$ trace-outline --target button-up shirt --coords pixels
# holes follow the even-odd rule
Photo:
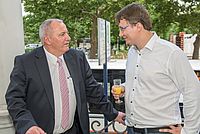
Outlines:
[[[144,48],[139,51],[136,47],[132,46],[129,50],[128,55],[126,66],[125,98],[126,114],[126,124],[129,126],[133,126],[139,128],[143,128],[160,127],[169,125],[174,124],[181,124],[181,116],[179,108],[179,99],[181,94],[183,95],[184,111],[184,126],[182,130],[182,134],[197,134],[200,128],[200,85],[199,81],[194,72],[186,56],[181,49],[179,49],[176,45],[169,42],[161,39],[160,39],[155,32],[154,34],[145,46]]]
[[[49,67],[52,84],[54,97],[55,115],[55,123],[54,130],[53,134],[57,134],[62,133],[71,128],[73,124],[74,120],[75,113],[76,107],[76,100],[74,88],[73,82],[71,77],[70,76],[68,69],[66,65],[67,64],[63,64],[64,69],[67,79],[68,86],[69,92],[69,122],[68,120],[69,126],[65,129],[63,129],[61,125],[62,115],[62,103],[60,87],[59,80],[58,65],[57,61],[57,57],[50,53],[43,47],[45,51],[45,53],[47,57],[48,65]],[[63,62],[65,61],[63,57],[64,56],[58,57],[61,58]]]

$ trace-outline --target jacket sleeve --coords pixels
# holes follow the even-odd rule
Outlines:
[[[17,134],[24,134],[31,126],[35,126],[37,125],[33,118],[31,113],[26,107],[26,98],[27,82],[23,64],[22,59],[23,56],[18,56],[15,58],[14,67],[10,76],[10,82],[5,96],[7,104],[7,108],[9,112],[9,113],[12,118],[16,131]]]
[[[106,117],[109,121],[114,119],[116,118],[118,114],[117,110],[114,109],[112,104],[108,99],[106,95],[104,94],[104,90],[102,86],[103,85],[98,84],[98,83],[94,78],[91,70],[87,60],[84,54],[83,55],[83,60],[85,73],[84,78],[86,91],[86,95],[88,103],[89,103],[90,111],[94,113],[101,113],[105,114]]]

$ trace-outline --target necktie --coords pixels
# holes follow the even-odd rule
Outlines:
[[[58,61],[58,65],[59,79],[60,87],[62,102],[62,124],[61,124],[64,129],[68,126],[69,114],[69,92],[67,82],[66,76],[64,71],[62,59],[58,58],[57,63]]]

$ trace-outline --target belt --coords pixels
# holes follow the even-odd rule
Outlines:
[[[144,133],[158,133],[159,131],[159,129],[172,129],[168,126],[163,127],[151,128],[141,128],[129,127],[130,128],[131,128],[135,131],[133,132]],[[174,125],[176,127],[179,125]]]

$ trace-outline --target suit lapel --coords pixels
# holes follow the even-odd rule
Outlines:
[[[37,49],[35,57],[36,57],[36,63],[37,69],[40,75],[41,79],[42,82],[48,98],[50,104],[52,108],[53,113],[54,111],[54,100],[53,91],[51,79],[50,73],[46,57],[45,53],[43,49],[43,47],[41,47]]]

